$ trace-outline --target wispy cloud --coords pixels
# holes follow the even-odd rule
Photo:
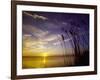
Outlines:
[[[32,17],[32,18],[36,19],[47,20],[48,18],[37,14],[33,14],[33,15],[27,12],[24,12],[24,14],[25,14]]]
[[[53,41],[58,39],[57,35],[51,34],[52,35],[48,35],[47,38],[46,36],[44,40],[49,41]]]
[[[68,23],[66,22],[62,22],[63,25],[68,25]]]
[[[43,30],[31,25],[23,25],[23,30],[27,32],[27,33],[31,33],[30,34],[35,36],[36,37],[40,38],[43,37],[49,33],[48,31],[43,31]]]

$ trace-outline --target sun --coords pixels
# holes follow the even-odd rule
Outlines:
[[[43,53],[43,56],[46,57],[48,56],[48,53]]]

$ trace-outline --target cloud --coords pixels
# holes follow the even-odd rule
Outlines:
[[[29,34],[25,34],[24,37],[31,37],[33,35]]]
[[[52,35],[48,35],[47,38],[46,36],[44,40],[49,41],[54,41],[58,39],[59,39],[57,35],[53,34],[50,34]]]
[[[62,22],[63,25],[67,25],[69,23],[65,22]]]
[[[31,25],[23,25],[23,30],[28,33],[35,36],[36,37],[40,38],[45,36],[50,32],[46,31],[43,31],[43,30]]]
[[[24,14],[25,14],[32,17],[32,18],[36,19],[47,20],[49,18],[35,14],[33,14],[33,15],[27,12],[24,12]]]
[[[47,19],[46,17],[35,14],[32,16],[36,19],[48,20]]]

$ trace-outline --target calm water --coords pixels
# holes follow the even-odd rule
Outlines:
[[[66,56],[48,56],[44,57],[38,56],[25,56],[27,57],[23,56],[22,62],[23,64],[23,68],[45,68],[49,67],[47,68],[52,67],[60,67],[71,66],[75,65],[75,56],[73,55],[67,55],[69,56],[64,57]]]

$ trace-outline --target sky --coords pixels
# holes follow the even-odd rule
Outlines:
[[[23,11],[22,16],[23,22],[22,26],[23,38],[23,56],[40,56],[44,54],[45,55],[61,55],[65,54],[68,55],[75,54],[74,47],[75,47],[74,42],[76,39],[76,43],[79,45],[81,53],[85,50],[88,50],[89,48],[89,14],[71,13],[67,13],[49,12],[43,12],[27,11]]]

